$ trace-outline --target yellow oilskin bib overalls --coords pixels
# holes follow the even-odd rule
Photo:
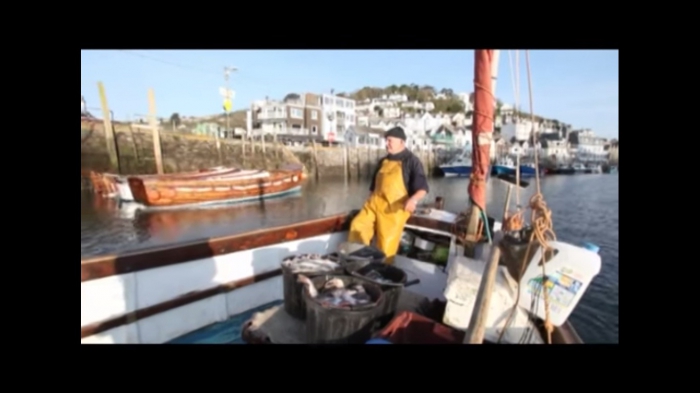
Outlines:
[[[374,191],[359,213],[353,220],[350,228],[349,241],[369,245],[374,235],[377,235],[377,248],[384,252],[387,257],[386,263],[391,264],[399,246],[404,226],[410,216],[409,212],[404,210],[404,206],[409,197],[403,178],[401,162],[385,159],[376,176]]]

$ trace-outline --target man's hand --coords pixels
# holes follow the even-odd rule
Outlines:
[[[406,202],[404,208],[404,210],[408,211],[409,213],[413,213],[415,210],[417,206],[417,202],[415,199],[411,198],[409,198]]]

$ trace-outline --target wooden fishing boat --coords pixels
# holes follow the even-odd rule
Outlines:
[[[128,177],[131,175],[123,175],[107,173],[101,173],[94,171],[83,171],[83,176],[89,178],[94,192],[104,197],[117,197],[123,201],[134,201],[133,196],[128,184]],[[202,178],[214,175],[218,175],[237,172],[240,169],[220,166],[216,167],[201,169],[196,171],[165,174],[138,175],[139,177],[148,178],[161,178],[165,179],[180,178]]]
[[[356,211],[294,224],[233,235],[146,249],[122,254],[101,256],[81,261],[81,343],[223,343],[240,342],[241,335],[256,336],[248,329],[243,329],[253,310],[268,309],[270,313],[283,297],[280,263],[287,255],[302,253],[327,253],[335,250],[347,239],[349,224]],[[398,255],[394,265],[403,269],[414,279],[419,279],[421,283],[404,289],[398,309],[417,311],[426,304],[445,300],[444,292],[448,275],[444,266]],[[454,230],[463,230],[455,214],[433,208],[429,213],[413,215],[406,227],[450,240],[451,263],[460,256],[460,247],[455,241]],[[554,343],[582,343],[572,325],[567,322],[555,329],[552,339]],[[289,332],[296,330],[297,334],[285,336],[287,341],[303,342],[303,333],[298,332],[298,323],[287,318]],[[541,321],[534,333],[541,337]],[[493,229],[498,230],[500,224],[496,222]],[[286,342],[272,338],[272,342]]]
[[[106,198],[116,197],[118,194],[117,186],[110,178],[101,173],[95,171],[87,170],[81,170],[81,177],[88,179],[92,190],[95,194],[99,195]]]
[[[162,178],[128,177],[129,185],[135,201],[148,207],[193,206],[204,204],[236,202],[241,202],[283,195],[300,190],[304,169],[300,166],[288,166],[281,169],[272,171],[244,170],[231,173],[217,174],[203,178]]]

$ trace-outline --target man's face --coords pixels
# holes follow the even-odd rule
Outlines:
[[[389,154],[395,154],[403,150],[405,143],[402,139],[390,136],[386,138],[386,149]]]

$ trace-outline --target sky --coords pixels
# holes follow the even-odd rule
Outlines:
[[[225,85],[223,71],[225,66],[238,68],[230,77],[230,88],[235,91],[234,110],[249,108],[252,101],[265,98],[282,99],[287,93],[312,93],[350,92],[366,86],[382,87],[413,83],[451,89],[455,92],[473,92],[474,50],[81,50],[81,91],[91,112],[98,114],[100,106],[97,83],[103,82],[110,108],[117,119],[131,119],[148,114],[148,88],[154,88],[158,117],[168,117],[175,112],[185,116],[201,116],[223,112],[219,88]],[[530,50],[533,104],[535,114],[572,124],[575,129],[589,128],[602,137],[618,138],[619,55],[617,50]],[[496,96],[506,103],[515,104],[515,51],[501,50]],[[519,99],[521,110],[529,112],[529,101],[525,51],[521,50],[519,56]]]

